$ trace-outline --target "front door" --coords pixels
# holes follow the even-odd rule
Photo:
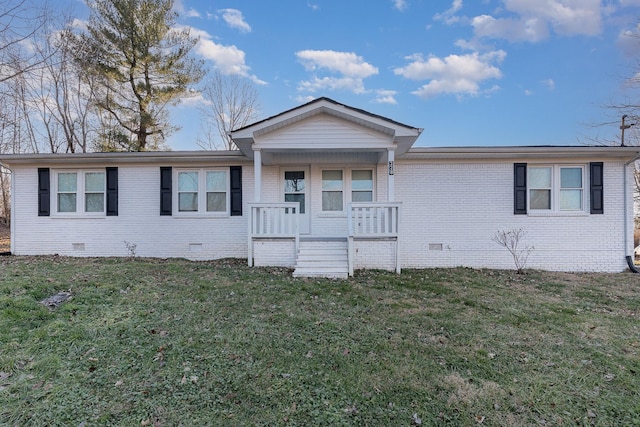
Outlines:
[[[300,204],[299,213],[299,230],[300,234],[310,234],[310,218],[309,207],[310,207],[308,194],[309,172],[309,168],[287,168],[282,171],[283,187],[283,197],[285,202],[297,202]]]

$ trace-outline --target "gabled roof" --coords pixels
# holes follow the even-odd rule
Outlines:
[[[388,136],[396,146],[396,153],[400,154],[405,152],[410,148],[421,133],[422,129],[413,127],[364,110],[348,106],[326,97],[321,97],[307,103],[262,120],[231,132],[230,136],[241,151],[249,157],[253,157],[252,145],[262,136],[276,131],[280,129],[322,114],[329,115]]]

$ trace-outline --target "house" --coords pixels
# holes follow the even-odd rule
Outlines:
[[[497,231],[521,229],[526,232],[519,247],[534,247],[526,267],[560,271],[624,271],[627,267],[627,257],[633,254],[632,170],[640,152],[637,147],[413,147],[423,130],[324,98],[320,98],[230,133],[240,151],[222,151],[0,155],[0,163],[12,171],[11,252],[16,255],[114,256],[175,257],[203,260],[231,257],[247,258],[249,265],[292,267],[296,276],[344,277],[362,267],[388,269],[467,266],[477,268],[514,268],[510,252],[491,240]]]

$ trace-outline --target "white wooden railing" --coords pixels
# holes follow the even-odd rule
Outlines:
[[[284,202],[280,203],[249,203],[248,238],[248,262],[249,266],[253,266],[253,241],[257,238],[294,238],[295,250],[297,254],[299,243],[299,217],[298,213],[299,207],[299,202]]]
[[[354,239],[363,238],[367,239],[386,238],[396,239],[396,257],[395,261],[396,267],[396,272],[400,274],[400,254],[398,242],[399,235],[400,215],[400,211],[401,203],[395,203],[360,202],[349,204],[348,213],[348,249],[349,275],[353,275],[353,243]]]

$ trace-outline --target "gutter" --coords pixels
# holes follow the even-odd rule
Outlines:
[[[637,274],[640,273],[640,270],[637,269],[634,263],[634,255],[628,254],[627,252],[629,244],[629,229],[628,196],[627,173],[628,166],[632,163],[636,162],[640,157],[640,153],[636,153],[635,157],[624,164],[623,170],[624,210],[624,249],[626,261],[630,271]]]

